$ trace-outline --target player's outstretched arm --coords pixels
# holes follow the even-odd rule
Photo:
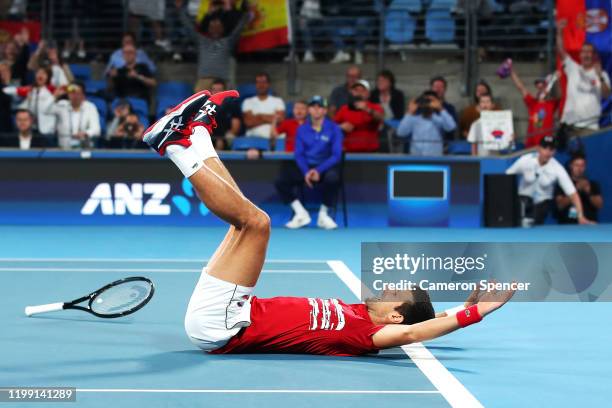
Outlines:
[[[515,291],[491,291],[483,295],[478,303],[454,315],[436,318],[412,325],[407,325],[397,324],[387,325],[373,336],[373,342],[376,347],[381,349],[399,346],[433,339],[450,333],[462,327],[478,322],[484,317],[504,305],[513,295]]]

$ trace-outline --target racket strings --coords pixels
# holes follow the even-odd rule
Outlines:
[[[106,315],[121,313],[131,310],[138,306],[146,300],[147,300],[151,292],[152,288],[150,284],[146,282],[125,282],[111,287],[98,294],[92,299],[91,306],[92,311],[99,314]]]

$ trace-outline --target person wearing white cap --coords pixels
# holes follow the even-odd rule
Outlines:
[[[366,80],[360,79],[353,84],[351,88],[351,96],[347,105],[342,106],[334,116],[334,121],[339,124],[345,134],[344,145],[345,152],[376,152],[379,148],[379,128],[381,123],[384,119],[384,110],[380,105],[369,101],[370,93],[370,85]]]

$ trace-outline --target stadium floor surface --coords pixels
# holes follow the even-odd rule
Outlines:
[[[190,295],[204,260],[210,256],[226,230],[218,228],[0,226],[1,323],[0,348],[0,386],[69,386],[77,388],[77,404],[53,404],[66,407],[196,406],[219,407],[238,404],[242,407],[311,407],[329,403],[339,407],[460,406],[608,406],[612,392],[609,386],[612,355],[608,349],[612,335],[608,303],[511,303],[480,324],[420,346],[389,350],[377,356],[349,358],[290,355],[207,355],[194,348],[183,333],[183,316]],[[611,240],[612,226],[564,227],[549,226],[527,230],[461,229],[342,229],[332,232],[309,229],[298,231],[274,230],[266,264],[255,294],[262,297],[280,295],[335,297],[357,302],[354,275],[360,272],[360,242],[365,241],[579,241],[590,242]],[[28,318],[22,313],[25,305],[73,299],[115,279],[135,275],[147,276],[156,283],[156,293],[150,304],[130,317],[106,321],[74,310]]]

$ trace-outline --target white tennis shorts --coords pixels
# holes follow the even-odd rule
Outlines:
[[[251,306],[250,301],[253,288],[238,285],[210,276],[204,268],[190,300],[185,318],[185,329],[188,336],[195,345],[206,351],[212,351],[223,346],[244,327],[248,327],[251,323],[250,314]]]

